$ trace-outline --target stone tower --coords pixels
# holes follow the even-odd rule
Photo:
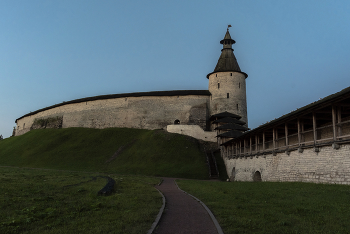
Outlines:
[[[223,46],[222,52],[217,64],[213,72],[207,75],[207,77],[209,80],[209,90],[211,94],[210,105],[210,115],[212,115],[227,111],[228,112],[236,114],[242,117],[241,120],[245,122],[247,127],[247,113],[246,90],[246,84],[245,80],[248,76],[247,74],[241,71],[233,52],[232,46],[235,42],[231,37],[228,28],[224,38],[220,42]]]

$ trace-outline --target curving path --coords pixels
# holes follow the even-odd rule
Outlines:
[[[156,186],[158,190],[162,192],[165,197],[166,201],[166,206],[163,215],[162,215],[158,226],[154,232],[156,234],[202,234],[215,234],[219,233],[213,221],[208,213],[201,203],[196,200],[179,189],[175,183],[175,179],[171,178],[164,178],[163,182],[160,186]]]

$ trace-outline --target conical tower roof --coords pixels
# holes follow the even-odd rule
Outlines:
[[[235,44],[236,42],[231,38],[228,28],[227,31],[223,40],[220,41],[220,44],[224,44],[225,40],[230,40],[231,44]]]
[[[219,59],[215,68],[213,72],[207,75],[207,79],[212,73],[221,72],[238,72],[244,74],[247,79],[248,75],[246,73],[242,72],[239,66],[236,58],[233,52],[232,45],[233,44],[235,44],[235,42],[231,37],[228,28],[224,38],[224,39],[220,41],[220,44],[223,44],[223,48]]]

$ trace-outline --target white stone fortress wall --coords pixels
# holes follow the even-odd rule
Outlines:
[[[239,181],[253,181],[253,177],[256,172],[260,172],[262,181],[285,181],[293,182],[297,181],[302,182],[328,183],[345,184],[350,184],[350,144],[344,144],[339,146],[339,149],[335,149],[330,145],[316,148],[309,148],[302,151],[296,150],[292,151],[288,154],[284,152],[273,154],[260,155],[241,157],[233,159],[226,159],[225,161],[228,175],[232,180]]]
[[[167,125],[174,124],[174,120],[178,120],[181,124],[198,125],[205,130],[209,112],[208,110],[210,94],[207,90],[207,94],[195,95],[150,96],[123,97],[63,104],[50,108],[46,108],[42,111],[35,112],[27,115],[16,120],[17,126],[15,136],[28,132],[33,124],[35,119],[43,119],[53,117],[63,117],[62,128],[74,127],[101,128],[120,127],[146,129],[157,129],[166,128]],[[170,92],[177,92],[175,91],[167,91]]]

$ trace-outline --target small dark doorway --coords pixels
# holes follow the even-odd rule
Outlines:
[[[258,171],[256,171],[253,176],[253,181],[256,182],[261,182],[262,181],[261,177],[261,173]]]
[[[177,124],[180,124],[180,122],[177,118],[174,122],[175,126]]]

